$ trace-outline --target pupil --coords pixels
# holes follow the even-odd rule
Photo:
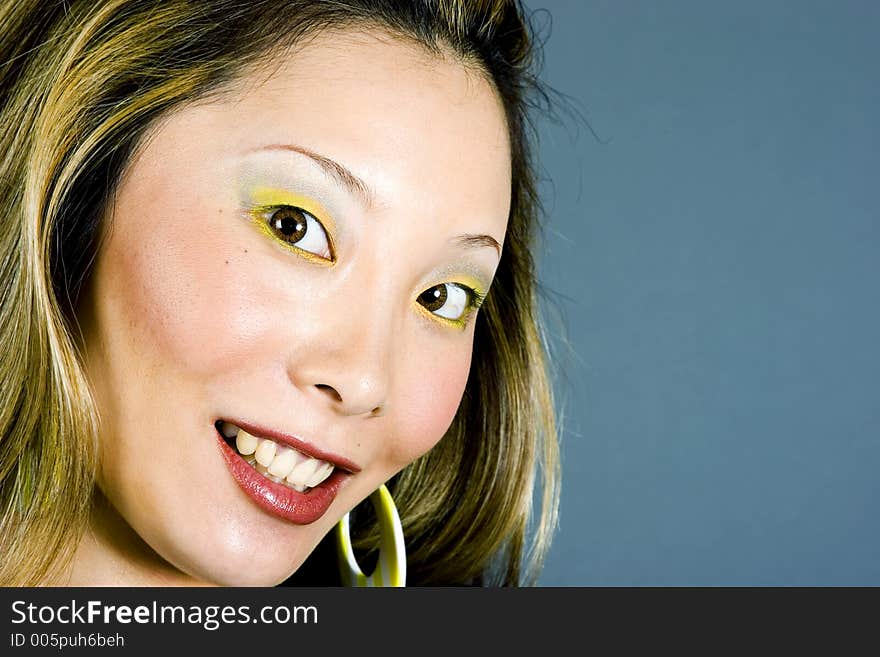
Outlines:
[[[299,222],[289,217],[285,217],[281,219],[281,230],[285,235],[289,235],[295,232],[297,228]]]
[[[273,215],[272,220],[273,227],[278,231],[286,238],[288,242],[296,242],[302,239],[306,232],[307,225],[301,213],[287,208],[279,210]]]

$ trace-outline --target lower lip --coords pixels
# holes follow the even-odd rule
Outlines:
[[[300,493],[284,485],[273,482],[263,476],[241,458],[237,451],[232,448],[215,428],[218,442],[225,461],[233,477],[241,489],[261,508],[271,514],[295,524],[303,525],[313,523],[323,516],[335,498],[340,486],[350,475],[337,469],[330,477],[317,486],[304,493]]]

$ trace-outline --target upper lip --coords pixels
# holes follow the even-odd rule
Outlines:
[[[344,470],[352,474],[358,473],[361,469],[358,465],[342,456],[323,450],[308,442],[298,437],[273,429],[241,420],[224,418],[218,422],[225,422],[233,425],[256,437],[269,439],[275,442],[283,443],[300,452],[310,457],[329,462],[337,468]]]

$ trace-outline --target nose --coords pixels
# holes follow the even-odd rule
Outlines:
[[[337,298],[332,307],[318,316],[317,327],[308,338],[300,334],[299,347],[295,347],[293,356],[288,363],[288,377],[296,387],[319,402],[328,405],[339,415],[376,417],[384,415],[388,411],[394,342],[393,337],[394,329],[391,314],[365,304],[349,305]]]
[[[313,387],[329,399],[332,406],[336,407],[341,414],[355,416],[359,415],[380,416],[384,414],[387,406],[386,395],[381,391],[380,382],[374,377],[365,376],[357,380],[342,382],[337,379],[335,385],[327,383],[315,383]]]

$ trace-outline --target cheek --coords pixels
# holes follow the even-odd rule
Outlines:
[[[441,439],[450,425],[458,409],[467,380],[471,361],[471,342],[460,336],[462,340],[444,349],[436,350],[432,358],[418,358],[404,367],[404,385],[399,396],[398,422],[396,428],[391,457],[398,470],[434,447]]]
[[[251,276],[242,275],[249,257],[244,248],[228,239],[219,239],[217,223],[232,220],[213,208],[191,208],[175,217],[172,209],[163,215],[161,206],[151,217],[141,217],[123,205],[117,214],[113,235],[103,258],[105,270],[100,276],[104,289],[98,291],[99,302],[104,306],[105,325],[114,325],[105,340],[122,339],[122,345],[138,345],[137,355],[144,376],[161,380],[172,370],[185,377],[204,381],[216,373],[241,364],[246,349],[274,318],[262,292],[254,289]]]

